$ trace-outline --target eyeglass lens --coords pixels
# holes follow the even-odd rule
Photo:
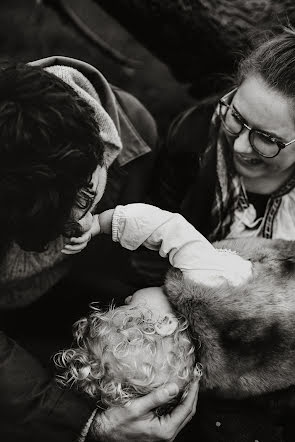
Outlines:
[[[272,139],[261,132],[255,130],[251,130],[249,136],[251,145],[257,152],[266,157],[273,157],[278,153],[279,149],[278,145]],[[242,131],[244,126],[243,122],[238,114],[232,108],[221,102],[220,105],[220,117],[223,124],[225,128],[230,134],[235,135],[239,135]]]

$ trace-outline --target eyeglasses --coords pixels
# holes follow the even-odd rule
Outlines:
[[[219,116],[224,127],[227,132],[234,137],[238,137],[245,127],[249,132],[249,138],[250,144],[254,151],[260,155],[267,158],[275,158],[280,152],[280,151],[295,141],[295,139],[285,143],[269,134],[263,132],[259,130],[251,128],[239,113],[229,104],[224,101],[224,98],[219,100]]]

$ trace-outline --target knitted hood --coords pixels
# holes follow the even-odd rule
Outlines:
[[[295,383],[295,265],[295,243],[281,240],[254,239],[221,241],[214,246],[235,250],[243,257],[252,260],[254,269],[252,280],[238,287],[231,287],[226,284],[217,288],[207,287],[184,278],[179,270],[171,269],[166,277],[165,291],[174,307],[188,318],[191,330],[196,343],[198,360],[203,366],[202,389],[215,391],[225,397],[237,398],[269,392],[287,387]]]
[[[30,64],[43,67],[48,72],[55,75],[74,89],[76,93],[88,103],[94,110],[95,114],[95,118],[100,128],[100,133],[105,145],[105,161],[108,168],[122,150],[122,143],[118,132],[119,128],[119,120],[116,99],[110,86],[106,79],[100,72],[90,65],[84,62],[66,57],[47,57],[49,58],[36,61]]]

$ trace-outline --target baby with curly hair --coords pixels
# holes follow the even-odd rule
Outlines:
[[[105,408],[110,406],[126,404],[134,398],[145,395],[158,386],[174,381],[179,387],[180,393],[177,402],[184,397],[191,381],[197,376],[201,376],[201,366],[196,364],[194,344],[188,328],[188,322],[185,317],[174,310],[162,288],[152,287],[139,290],[125,300],[125,305],[118,307],[111,306],[107,311],[102,311],[94,305],[89,316],[81,319],[74,324],[75,347],[59,352],[55,357],[55,362],[61,371],[58,378],[62,384],[74,387],[95,399],[100,407]],[[214,287],[224,283],[235,286],[247,279],[252,271],[251,263],[229,250],[217,250],[179,214],[174,214],[146,204],[129,204],[93,216],[92,236],[98,233],[112,234],[112,239],[119,242],[123,247],[133,250],[142,245],[153,250],[158,250],[162,257],[169,257],[170,263],[181,271],[186,278]],[[87,237],[74,239],[63,249],[68,253],[75,253],[84,247]],[[156,410],[157,414],[166,413],[176,405],[175,401],[162,409]]]
[[[62,384],[73,386],[96,400],[99,407],[105,409],[110,406],[127,404],[130,400],[147,394],[158,386],[174,381],[178,385],[181,397],[185,396],[190,382],[198,373],[195,364],[194,348],[187,329],[189,324],[182,316],[176,315],[160,288],[142,289],[134,294],[129,304],[116,308],[112,306],[106,311],[102,311],[93,304],[90,315],[81,319],[74,324],[75,347],[61,352],[55,355],[55,362],[64,372],[57,377]],[[167,407],[155,410],[158,415],[166,413],[178,403],[180,397]],[[144,298],[148,301],[143,303]]]

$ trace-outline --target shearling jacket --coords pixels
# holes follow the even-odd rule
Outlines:
[[[241,257],[251,260],[253,267],[253,276],[245,283],[236,288],[225,284],[219,287],[210,287],[185,278],[179,270],[171,269],[166,277],[165,291],[174,307],[188,318],[192,334],[196,342],[197,356],[203,367],[203,376],[201,380],[200,392],[199,411],[186,431],[194,429],[203,441],[290,441],[294,440],[293,422],[295,411],[295,332],[295,302],[294,298],[295,280],[295,243],[282,240],[256,239],[225,240],[215,243],[215,247],[237,251]]]
[[[204,369],[201,386],[203,390],[211,390],[224,397],[233,398],[242,398],[270,392],[292,386],[295,382],[295,302],[294,298],[295,282],[295,242],[279,240],[258,239],[254,240],[237,239],[215,242],[215,247],[234,251],[252,263],[252,276],[238,286],[223,283],[216,287],[199,283],[185,277],[178,271],[169,271],[166,281],[166,290],[170,300],[176,308],[188,318],[193,333],[199,343],[198,355]]]

